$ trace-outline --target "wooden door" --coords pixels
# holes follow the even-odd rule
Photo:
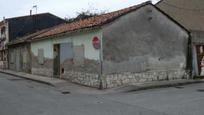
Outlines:
[[[60,76],[60,45],[59,44],[55,44],[53,49],[54,55],[54,65],[53,69],[54,73],[54,77],[55,77],[59,78]]]

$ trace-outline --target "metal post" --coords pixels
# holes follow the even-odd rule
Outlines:
[[[102,91],[103,87],[103,77],[102,79],[103,75],[102,77],[103,71],[103,59],[102,55],[103,57],[102,52],[102,42],[101,41],[103,40],[100,39],[100,46],[99,53],[100,63],[100,67],[99,80],[99,89],[101,89]]]

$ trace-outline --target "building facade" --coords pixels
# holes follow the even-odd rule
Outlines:
[[[71,23],[62,25],[51,29],[28,40],[31,44],[31,56],[32,61],[31,68],[31,72],[34,74],[42,75],[50,77],[56,77],[70,80],[71,81],[80,84],[93,87],[110,88],[125,85],[133,85],[137,83],[163,80],[184,79],[188,79],[187,62],[189,36],[188,31],[173,20],[149,2],[147,2],[142,4],[121,10],[97,16]]]
[[[5,22],[8,23],[9,26],[7,26],[8,30],[6,39],[3,43],[2,48],[3,46],[2,52],[6,52],[5,57],[9,57],[4,60],[8,60],[5,63],[9,69],[22,72],[26,72],[30,73],[31,71],[31,64],[30,47],[30,43],[26,42],[23,41],[26,39],[28,39],[37,35],[37,34],[45,31],[44,29],[46,29],[61,24],[66,22],[62,19],[49,13],[42,13],[44,14],[39,14],[26,16],[18,17],[13,18],[5,19]],[[8,52],[8,56],[7,54]]]
[[[6,43],[8,43],[9,32],[9,28],[8,23],[9,22],[3,21],[1,22],[0,23],[0,29],[1,33],[0,34],[0,68],[4,69],[7,68],[8,68],[7,59],[7,55],[8,51],[6,49]]]
[[[204,1],[202,0],[161,0],[156,6],[158,7],[168,15],[170,16],[179,23],[183,26],[190,32],[191,36],[191,47],[190,45],[191,56],[190,54],[191,61],[188,62],[192,64],[191,65],[192,75],[196,77],[200,76],[203,77],[204,75],[204,51],[203,53],[204,47],[204,23],[204,10],[203,12],[204,6]]]

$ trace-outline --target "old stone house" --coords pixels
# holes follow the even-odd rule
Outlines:
[[[95,87],[109,88],[124,85],[128,85],[142,82],[162,80],[182,79],[188,77],[187,72],[186,74],[189,37],[188,31],[149,2],[145,2],[145,3],[113,12],[70,23],[57,26],[49,29],[35,36],[25,40],[25,41],[30,43],[31,59],[31,73],[51,77],[57,77],[69,80],[76,83],[88,86]]]
[[[191,57],[192,59],[191,63],[192,73],[194,76],[204,76],[204,1],[202,0],[161,0],[156,6],[158,7],[187,29],[189,32],[190,30],[191,37],[191,41],[192,43],[190,47],[191,47]]]
[[[17,17],[6,19],[4,21],[5,24],[10,25],[5,27],[6,29],[7,27],[7,36],[4,41],[2,41],[4,45],[2,45],[3,49],[3,51],[8,52],[8,56],[7,53],[5,55],[7,61],[5,62],[8,66],[9,69],[17,71],[27,72],[31,72],[30,65],[31,60],[30,51],[30,45],[28,42],[24,42],[24,40],[34,36],[38,34],[36,33],[41,33],[38,31],[51,27],[67,22],[62,19],[56,16],[49,13],[41,13],[43,14],[38,14],[25,16]],[[35,34],[30,34],[33,33]]]
[[[25,40],[29,40],[29,39],[38,35],[48,30],[46,29],[43,30],[39,31],[35,33],[31,34],[28,35],[12,41],[8,43],[7,44],[8,49],[9,53],[8,58],[8,64],[9,68],[8,69],[16,71],[21,72],[31,73],[31,63],[32,59],[31,58],[30,43]]]

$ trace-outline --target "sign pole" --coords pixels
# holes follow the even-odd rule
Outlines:
[[[99,81],[99,89],[103,89],[102,76],[102,74],[103,70],[102,72],[103,68],[103,66],[102,62],[103,64],[102,59],[102,50],[101,45],[99,50],[100,62],[100,68]]]
[[[103,66],[102,62],[103,64],[102,59],[103,59],[102,54],[102,44],[100,39],[96,36],[92,39],[92,44],[95,49],[98,50],[99,50],[99,61],[100,59],[99,63],[100,67],[99,76],[99,89],[103,89],[103,83],[102,80],[103,82],[102,74],[103,70],[102,72],[103,68]]]

